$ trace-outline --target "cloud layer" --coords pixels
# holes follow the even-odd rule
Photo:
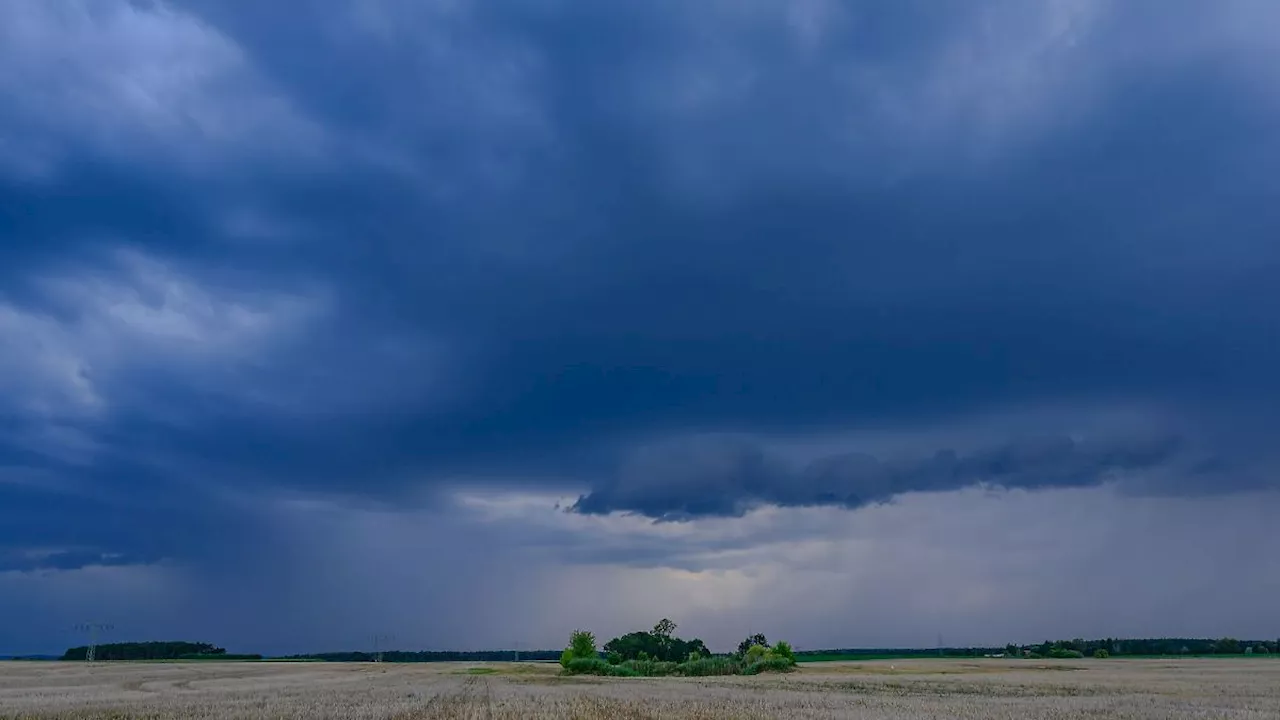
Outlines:
[[[1021,438],[997,447],[984,448],[961,455],[953,450],[941,450],[924,457],[900,457],[884,460],[857,451],[818,458],[799,468],[789,467],[753,443],[733,438],[696,438],[673,447],[645,448],[611,483],[580,497],[571,509],[585,514],[630,511],[661,519],[687,518],[702,515],[739,515],[763,505],[786,507],[830,505],[853,509],[875,503],[885,503],[907,493],[955,491],[978,485],[1025,490],[1090,487],[1134,473],[1176,469],[1172,466],[1188,462],[1179,458],[1182,442],[1168,436],[1077,441],[1069,437]],[[1190,472],[1202,471],[1212,461],[1202,460]]]
[[[919,540],[892,563],[867,565],[865,582],[901,589],[928,579],[940,545],[921,539],[932,521],[1013,523],[1033,510],[1048,528],[1075,528],[1072,512],[1127,518],[1181,549],[1194,511],[1238,513],[1275,503],[1278,366],[1276,221],[1277,11],[1265,2],[984,1],[961,4],[794,1],[602,3],[361,0],[267,3],[16,0],[0,11],[0,352],[0,609],[26,618],[0,646],[43,651],[93,603],[51,599],[108,582],[115,621],[140,635],[216,633],[304,650],[358,642],[370,617],[438,616],[420,643],[461,644],[449,631],[515,612],[494,579],[518,575],[539,599],[520,621],[546,629],[547,643],[580,618],[620,629],[657,604],[674,604],[730,641],[740,625],[771,622],[820,644],[820,630],[778,608],[774,618],[722,603],[722,594],[748,593],[765,577],[878,608],[875,592],[833,580],[905,534]],[[963,549],[971,574],[940,580],[971,604],[936,620],[992,634],[1074,635],[1106,626],[1102,607],[1063,623],[1037,611],[1053,583],[1090,581],[1083,558],[980,533]],[[1231,570],[1262,603],[1266,563],[1233,550],[1233,542],[1269,543],[1235,526],[1186,563],[1189,571]],[[189,588],[251,582],[271,588],[272,606],[179,618]],[[573,603],[569,586],[607,569],[620,609],[612,618]],[[1192,601],[1152,620],[1150,632],[1219,632]],[[1189,589],[1187,599],[1251,621],[1232,633],[1265,632],[1252,605]],[[1111,577],[1136,567],[1141,535],[1116,532]],[[1024,613],[982,589],[990,582],[1025,583]],[[876,614],[908,643],[913,621]],[[788,570],[785,552],[813,558],[812,568]]]

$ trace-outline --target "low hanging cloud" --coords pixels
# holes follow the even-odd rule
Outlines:
[[[828,455],[798,465],[784,461],[756,442],[736,437],[703,437],[645,449],[635,454],[614,477],[580,497],[571,509],[581,514],[634,513],[661,520],[679,520],[705,516],[738,516],[761,506],[835,506],[851,509],[888,502],[906,493],[947,492],[980,485],[1025,490],[1089,487],[1128,476],[1167,472],[1203,472],[1219,466],[1222,462],[1195,457],[1185,440],[1175,435],[1155,434],[1087,439],[1058,436],[1027,437],[965,452],[947,449],[920,455],[899,455],[881,458],[860,451]]]

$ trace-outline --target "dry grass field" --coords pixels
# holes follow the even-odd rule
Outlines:
[[[1082,718],[1161,720],[1184,718],[1247,720],[1280,718],[1280,660],[1112,660],[1068,661],[943,660],[812,665],[787,676],[713,678],[611,679],[559,676],[555,665],[243,663],[130,664],[0,663],[0,718],[87,720],[91,718],[151,718],[157,720],[211,718],[588,719],[868,718],[888,720],[930,718],[1003,718],[1020,720]]]

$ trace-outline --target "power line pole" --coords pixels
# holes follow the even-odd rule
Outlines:
[[[383,662],[383,657],[382,648],[388,643],[394,641],[394,635],[388,634],[374,634],[372,637],[374,652],[374,662]]]
[[[98,643],[99,634],[114,630],[114,625],[107,623],[93,622],[79,623],[74,627],[77,631],[89,633],[89,641],[86,650],[85,662],[95,662],[96,656],[96,647]]]

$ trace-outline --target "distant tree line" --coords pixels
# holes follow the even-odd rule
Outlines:
[[[227,660],[261,659],[262,655],[230,655],[222,648],[206,643],[179,641],[152,641],[102,644],[96,646],[95,655],[96,660],[163,660],[196,659]],[[70,647],[60,659],[68,661],[84,661],[87,655],[88,646]]]
[[[1008,645],[1004,651],[1011,654],[1034,655],[1049,657],[1065,652],[1078,653],[1082,656],[1132,656],[1239,655],[1243,654],[1271,655],[1280,650],[1280,640],[1242,640],[1227,637],[1215,639],[1193,638],[1172,638],[1128,639],[1110,638],[1087,640],[1078,638],[1072,640],[1046,641],[1038,645],[1026,646]]]
[[[853,648],[795,651],[793,656],[800,661],[839,657],[977,657],[1004,655],[1009,657],[1168,656],[1243,655],[1280,657],[1280,640],[1257,640],[1186,638],[1123,639],[1109,638],[1086,640],[1077,638],[1030,645],[1011,644],[1001,647],[891,648]],[[665,663],[683,663],[694,657],[715,658],[700,638],[684,639],[673,636],[674,624],[659,623],[653,630],[628,633],[604,644],[602,657],[615,664],[630,661]],[[225,649],[209,643],[176,641],[101,644],[95,647],[97,660],[242,660],[263,659],[259,654],[228,654]],[[388,651],[381,654],[385,662],[507,662],[516,660],[549,662],[561,659],[563,650],[492,650],[488,651]],[[348,651],[292,655],[281,659],[339,662],[373,662],[377,656],[371,652]],[[729,657],[745,658],[755,645],[765,652],[770,647],[762,634],[746,638]],[[84,661],[88,646],[71,647],[61,656],[61,660]]]
[[[1177,638],[1122,639],[1108,638],[1087,640],[1078,638],[1071,640],[1047,641],[1032,645],[1009,644],[1003,647],[985,646],[924,648],[852,648],[796,651],[799,660],[844,656],[873,658],[878,657],[982,657],[996,655],[1015,657],[1061,657],[1108,656],[1193,656],[1220,655],[1275,655],[1280,652],[1280,640],[1241,640],[1230,638],[1209,639]]]

